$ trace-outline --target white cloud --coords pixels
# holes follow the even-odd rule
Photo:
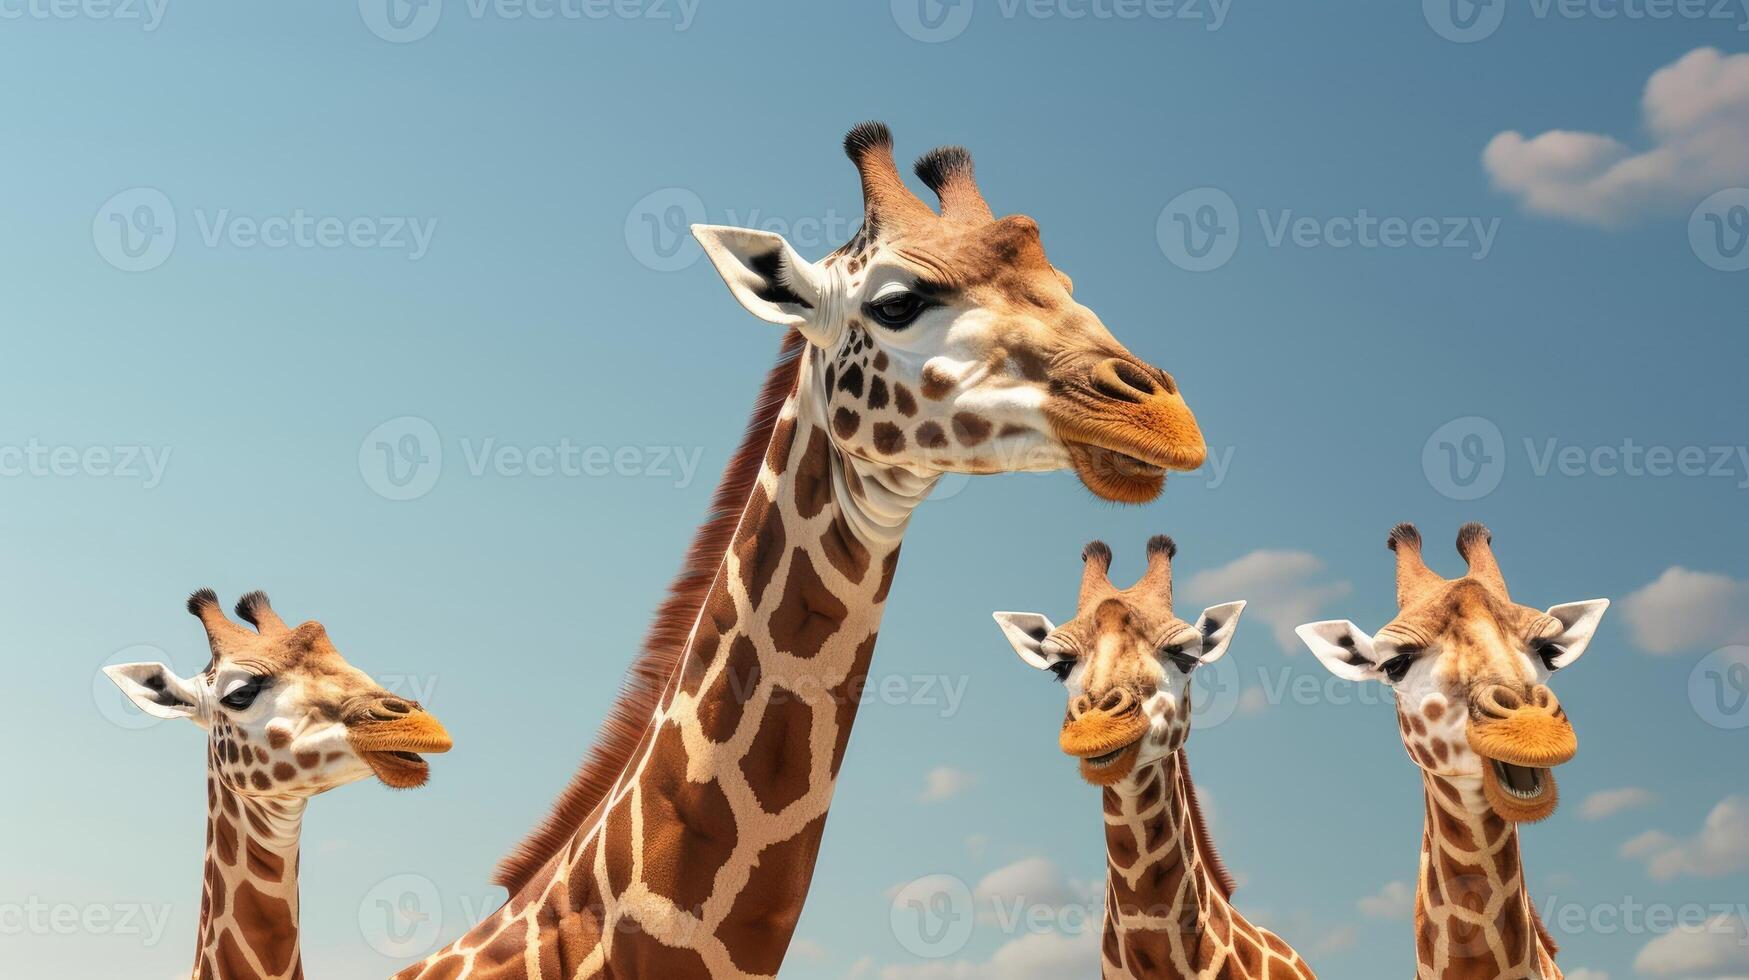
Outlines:
[[[1357,903],[1357,908],[1365,915],[1373,918],[1390,919],[1406,919],[1413,913],[1415,894],[1414,888],[1406,882],[1400,881],[1387,882],[1375,895],[1361,898]]]
[[[1749,926],[1742,915],[1726,913],[1714,916],[1698,927],[1682,927],[1653,939],[1635,956],[1634,967],[1637,972],[1650,975],[1694,977],[1704,974],[1717,976],[1723,971],[1730,971],[1735,975],[1749,974]]]
[[[1579,815],[1586,820],[1601,820],[1628,809],[1648,805],[1657,799],[1649,790],[1637,787],[1624,787],[1616,789],[1604,790],[1591,793],[1579,804]]]
[[[969,773],[947,766],[942,766],[931,770],[925,776],[925,787],[919,797],[920,802],[938,802],[957,795],[970,785],[971,777]]]
[[[1331,955],[1353,947],[1358,939],[1358,931],[1353,925],[1346,925],[1325,932],[1315,940],[1313,949],[1317,955]]]
[[[1030,933],[1009,941],[997,949],[988,961],[976,962],[962,960],[886,966],[880,972],[881,980],[1061,980],[1066,977],[1098,976],[1099,971],[1098,932],[1095,928],[1075,934]]]
[[[1272,629],[1279,647],[1292,654],[1304,648],[1292,630],[1302,623],[1318,619],[1320,610],[1329,602],[1349,594],[1353,588],[1348,581],[1320,583],[1324,564],[1311,554],[1296,550],[1256,550],[1226,565],[1193,574],[1184,585],[1184,593],[1202,603],[1248,600],[1247,614],[1264,620]],[[1185,609],[1179,613],[1189,619],[1196,610]]]
[[[1667,654],[1717,647],[1749,637],[1749,584],[1725,575],[1695,571],[1672,565],[1654,581],[1631,594],[1622,601],[1623,612],[1637,645],[1652,654]]]
[[[821,962],[827,959],[829,955],[827,950],[821,943],[805,938],[795,938],[788,947],[788,955],[811,962]]]
[[[981,916],[988,918],[1003,915],[1011,915],[1017,907],[1023,915],[1028,909],[1051,908],[1086,902],[1097,890],[1067,878],[1053,861],[1043,857],[1031,857],[1017,861],[991,872],[978,882],[972,890]]]
[[[1749,870],[1749,798],[1730,796],[1718,803],[1707,816],[1701,829],[1692,838],[1680,839],[1656,830],[1648,831],[1624,843],[1620,850],[1621,857],[1645,861],[1648,872],[1654,879],[1667,880],[1684,874],[1705,877],[1712,877]]]
[[[1680,207],[1685,210],[1706,194],[1749,181],[1749,54],[1725,55],[1715,48],[1698,48],[1651,74],[1640,102],[1651,145],[1639,152],[1609,135],[1554,129],[1528,139],[1516,131],[1504,131],[1493,137],[1483,152],[1483,164],[1496,186],[1518,197],[1526,210],[1608,227],[1656,210]]]
[[[1609,974],[1602,971],[1583,968],[1579,968],[1565,973],[1565,980],[1609,980]]]

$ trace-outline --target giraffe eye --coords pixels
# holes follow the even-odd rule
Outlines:
[[[1381,668],[1393,684],[1401,682],[1414,662],[1414,655],[1410,653],[1401,653],[1385,662]]]
[[[231,692],[221,699],[221,703],[227,708],[238,711],[246,710],[251,706],[267,682],[267,678],[259,677],[251,680],[241,687]]]
[[[921,296],[912,292],[900,292],[864,304],[864,312],[871,319],[885,327],[896,330],[906,328],[917,319],[931,304]]]
[[[1555,642],[1549,641],[1538,644],[1534,651],[1548,671],[1552,672],[1560,668],[1555,664],[1558,659],[1565,655],[1566,650]]]
[[[1201,660],[1194,654],[1190,652],[1184,644],[1176,644],[1162,651],[1182,673],[1188,674],[1201,664]]]
[[[1054,674],[1058,683],[1065,683],[1073,669],[1074,661],[1065,659],[1055,661],[1048,665],[1048,669]]]

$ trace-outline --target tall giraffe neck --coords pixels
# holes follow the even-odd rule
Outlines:
[[[199,933],[193,980],[228,980],[235,977],[286,980],[303,977],[299,941],[299,841],[306,800],[292,797],[253,797],[236,792],[210,767],[208,777],[209,814]]]
[[[880,618],[911,509],[928,493],[934,478],[869,464],[836,450],[828,434],[819,350],[809,347],[796,385],[781,410],[757,478],[674,674],[626,769],[567,845],[500,910],[449,947],[402,973],[401,977],[771,977],[781,964],[809,887],[840,763],[866,680]]]
[[[1103,794],[1108,863],[1105,924],[1101,953],[1103,975],[1109,980],[1188,980],[1192,978],[1312,978],[1312,972],[1285,941],[1247,921],[1229,902],[1225,877],[1199,828],[1194,809],[1194,791],[1182,748],[1161,760],[1141,767]]]
[[[1553,959],[1556,948],[1543,929],[1530,898],[1523,873],[1517,827],[1495,814],[1484,799],[1480,778],[1451,778],[1424,772],[1426,813],[1415,914],[1419,980],[1484,977],[1506,980],[1559,980],[1562,974]]]

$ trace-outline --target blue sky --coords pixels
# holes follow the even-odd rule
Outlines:
[[[97,671],[112,659],[166,659],[186,674],[207,657],[184,594],[266,588],[286,615],[321,619],[352,662],[427,702],[458,741],[415,794],[355,785],[315,801],[305,828],[304,926],[310,976],[387,975],[377,901],[417,893],[443,942],[497,900],[488,869],[532,824],[582,755],[700,514],[777,342],[673,231],[684,219],[775,226],[813,258],[851,234],[860,200],[838,138],[864,117],[891,123],[906,159],[944,142],[968,145],[996,211],[1030,213],[1077,292],[1136,353],[1176,374],[1220,462],[1141,509],[1099,504],[1066,474],[953,481],[915,517],[874,667],[900,693],[861,710],[787,978],[1091,975],[1074,910],[1103,872],[1098,800],[1054,747],[1062,691],[1017,663],[987,615],[998,607],[1068,615],[1085,540],[1112,542],[1118,577],[1139,572],[1146,537],[1173,533],[1188,602],[1252,599],[1222,676],[1228,707],[1189,744],[1243,908],[1283,932],[1329,977],[1402,976],[1414,955],[1397,883],[1412,881],[1420,832],[1420,786],[1381,698],[1335,682],[1281,635],[1299,618],[1347,617],[1374,629],[1393,612],[1387,528],[1418,521],[1443,572],[1460,568],[1446,544],[1464,520],[1487,521],[1516,598],[1538,606],[1602,596],[1617,600],[1588,656],[1555,684],[1582,737],[1556,818],[1524,834],[1534,894],[1556,926],[1569,976],[1724,978],[1749,970],[1740,907],[1749,879],[1743,650],[1748,634],[1745,273],[1739,267],[1749,184],[1745,17],[1629,16],[1614,4],[1442,8],[1441,4],[1194,5],[963,0],[960,6],[626,0],[621,7],[451,0],[392,21],[377,5],[0,3],[0,77],[8,86],[0,259],[0,643],[16,692],[5,718],[11,807],[0,851],[0,959],[9,975],[172,977],[187,969],[195,928],[204,803],[198,733],[168,723],[141,729]],[[979,912],[961,947],[919,956],[892,899],[916,879],[962,886]],[[370,448],[406,436],[443,457],[406,484]],[[1734,914],[1736,935],[1670,933],[1648,906],[1691,917]],[[1048,913],[1039,932],[995,915],[1015,899]],[[580,453],[574,476],[530,473],[568,445]],[[21,913],[70,906],[88,922],[65,930]]]

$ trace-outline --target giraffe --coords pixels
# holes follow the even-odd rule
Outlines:
[[[1393,692],[1403,744],[1422,775],[1426,811],[1414,913],[1418,980],[1555,980],[1563,975],[1554,962],[1558,949],[1533,907],[1522,866],[1517,824],[1545,819],[1557,809],[1558,793],[1552,768],[1574,757],[1578,740],[1564,710],[1548,685],[1551,674],[1582,656],[1608,605],[1607,598],[1562,604],[1543,612],[1511,601],[1486,526],[1473,522],[1460,528],[1456,547],[1468,566],[1466,575],[1448,581],[1425,565],[1419,530],[1406,522],[1393,528],[1386,543],[1395,554],[1398,615],[1371,637],[1347,620],[1302,624],[1296,632],[1331,672],[1347,680],[1384,682]]]
[[[203,588],[190,596],[187,607],[204,625],[212,657],[201,674],[183,679],[158,662],[106,666],[105,672],[140,709],[157,718],[186,718],[207,730],[207,831],[197,952],[190,980],[301,980],[298,882],[300,825],[309,798],[371,775],[392,788],[423,786],[429,770],[419,753],[448,751],[452,741],[441,724],[415,702],[394,697],[344,660],[316,621],[288,628],[260,591],[243,596],[234,610],[254,631],[226,618],[213,591]]]
[[[453,943],[398,975],[403,978],[627,978],[774,977],[783,959],[806,894],[909,517],[941,474],[1072,468],[1095,495],[1137,503],[1159,495],[1168,469],[1195,469],[1206,453],[1200,432],[1171,375],[1134,357],[1070,291],[1072,283],[1046,260],[1035,222],[1020,215],[995,219],[978,190],[966,150],[942,148],[919,159],[915,171],[940,200],[940,213],[912,194],[897,171],[886,126],[865,122],[844,140],[863,186],[864,222],[852,241],[818,262],[805,261],[780,235],[700,224],[692,230],[734,296],[754,316],[787,328],[778,359],[683,567],[595,747],[544,823],[502,862],[494,879],[511,893],[504,906]]]
[[[1134,585],[1119,591],[1108,578],[1112,552],[1102,541],[1089,542],[1082,554],[1083,570],[1075,617],[1059,627],[1039,613],[995,612],[996,621],[1024,663],[1051,672],[1067,689],[1069,701],[1058,741],[1064,752],[1078,760],[1081,777],[1102,790],[1108,864],[1101,962],[1106,980],[1312,980],[1314,973],[1283,939],[1250,923],[1230,902],[1233,885],[1206,831],[1184,750],[1191,727],[1190,676],[1194,669],[1225,656],[1246,603],[1242,600],[1207,607],[1192,625],[1173,614],[1172,563],[1177,547],[1169,536],[1159,535],[1147,542],[1147,570]]]

